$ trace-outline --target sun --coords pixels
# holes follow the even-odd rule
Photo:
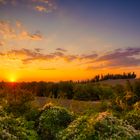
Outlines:
[[[9,81],[13,83],[14,82],[16,82],[16,78],[15,77],[11,77],[10,76]]]

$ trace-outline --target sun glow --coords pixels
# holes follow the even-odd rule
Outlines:
[[[10,77],[9,78],[9,82],[13,82],[12,83],[17,81],[16,77],[12,76]]]

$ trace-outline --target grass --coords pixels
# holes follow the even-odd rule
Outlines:
[[[52,104],[64,107],[73,112],[78,114],[82,114],[88,110],[92,110],[91,109],[95,111],[98,111],[100,107],[101,103],[100,101],[79,101],[75,100],[61,99],[56,99],[44,97],[36,97],[35,103],[38,107],[42,107],[47,103],[52,103]]]
[[[112,79],[110,80],[100,81],[100,84],[110,85],[114,86],[118,84],[120,84],[124,86],[126,83],[127,79],[114,79],[115,80]],[[138,79],[128,79],[130,82],[131,83],[133,84],[135,81],[140,80]]]

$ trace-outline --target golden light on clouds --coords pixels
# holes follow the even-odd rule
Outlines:
[[[42,6],[36,6],[35,9],[41,12],[46,12],[47,11],[46,7]]]
[[[106,30],[106,23],[101,26],[102,22],[100,22],[96,25],[96,20],[98,23],[100,12],[95,12],[82,14],[90,9],[84,10],[82,9],[87,7],[81,4],[79,7],[79,2],[70,2],[70,3],[53,0],[27,0],[23,1],[15,0],[0,0],[0,6],[3,7],[0,13],[0,72],[0,80],[12,81],[41,81],[39,80],[48,81],[71,80],[78,80],[91,78],[97,74],[115,73],[132,72],[137,72],[138,77],[140,74],[139,70],[140,68],[140,52],[139,41],[132,40],[119,34],[114,30]],[[85,18],[84,15],[89,15],[90,18]],[[97,9],[92,7],[92,10]],[[86,1],[82,3],[86,4]],[[111,27],[117,27],[115,25]],[[115,36],[113,37],[113,32]]]

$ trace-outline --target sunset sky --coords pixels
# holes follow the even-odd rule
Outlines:
[[[130,72],[135,72],[140,78],[140,0],[0,0],[0,81],[43,81],[78,80],[87,79],[92,77],[97,74],[117,73]]]

